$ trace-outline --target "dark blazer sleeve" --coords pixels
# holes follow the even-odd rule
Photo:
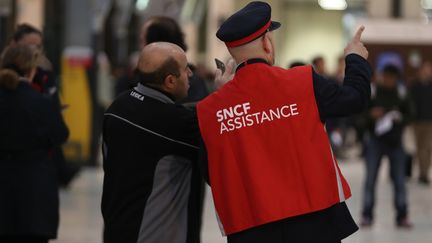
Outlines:
[[[42,123],[46,125],[45,127],[45,131],[48,136],[48,139],[51,146],[58,146],[64,143],[67,139],[69,135],[69,131],[64,121],[60,110],[57,103],[53,100],[49,98],[45,97],[40,102],[40,107],[39,105],[40,112],[38,115]]]
[[[367,60],[356,54],[351,54],[346,57],[345,77],[342,86],[334,81],[321,76],[313,71],[313,83],[316,101],[321,119],[323,121],[328,118],[336,117],[347,116],[360,112],[367,108],[370,97],[370,82],[372,75],[372,70]]]

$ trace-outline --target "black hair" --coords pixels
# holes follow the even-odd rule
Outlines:
[[[144,72],[138,69],[138,67],[135,71],[135,74],[138,82],[149,85],[156,85],[158,86],[163,84],[165,80],[165,78],[169,75],[173,75],[177,77],[181,76],[180,75],[180,66],[176,60],[172,57],[168,57],[162,65],[156,70],[152,72]]]
[[[175,44],[179,46],[186,52],[187,50],[187,46],[184,40],[184,34],[181,29],[178,23],[173,19],[168,17],[162,16],[154,16],[147,20],[150,24],[147,29],[147,32],[145,38],[146,43],[149,44],[155,42],[169,42]]]
[[[25,23],[23,24],[18,25],[13,35],[13,39],[16,43],[25,37],[23,36],[34,33],[40,35],[42,38],[42,32],[36,28],[28,24]]]
[[[316,66],[318,62],[323,61],[324,61],[324,60],[323,56],[317,56],[312,59],[312,63],[315,67]]]
[[[299,66],[303,66],[306,65],[304,62],[300,61],[295,61],[291,63],[290,63],[288,67],[291,68]]]
[[[399,77],[401,74],[401,72],[399,68],[393,64],[388,64],[384,66],[382,70],[382,74],[393,75],[391,76]]]

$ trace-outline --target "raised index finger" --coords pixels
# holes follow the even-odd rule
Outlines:
[[[361,26],[357,31],[353,38],[353,41],[360,42],[361,40],[361,36],[365,28],[364,26]]]

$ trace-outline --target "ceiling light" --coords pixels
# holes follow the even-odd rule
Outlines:
[[[347,4],[346,0],[318,0],[318,2],[321,7],[322,8],[326,10],[344,10],[347,8]]]
[[[432,10],[432,0],[422,0],[421,3],[421,4],[424,9],[427,9]]]
[[[149,0],[137,0],[136,5],[136,9],[140,11],[144,11],[147,7],[149,2]]]

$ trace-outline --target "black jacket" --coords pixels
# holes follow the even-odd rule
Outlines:
[[[428,122],[432,121],[432,111],[431,107],[432,101],[432,81],[429,80],[428,83],[423,83],[419,80],[415,82],[415,83],[411,89],[411,96],[413,100],[415,108],[415,121],[428,121]]]
[[[55,238],[57,233],[59,214],[58,190],[56,165],[50,156],[53,147],[61,145],[68,138],[68,131],[57,106],[51,99],[33,90],[29,83],[21,82],[15,91],[0,90],[0,215],[0,235],[15,234],[37,235],[49,238]]]
[[[396,87],[392,89],[385,88],[380,86],[376,86],[376,91],[371,100],[370,104],[370,108],[378,107],[383,108],[386,113],[393,110],[400,112],[402,119],[394,124],[391,129],[387,132],[381,135],[376,135],[375,130],[376,124],[377,126],[377,121],[368,114],[368,125],[369,131],[371,136],[377,139],[381,142],[389,146],[399,146],[402,142],[403,130],[407,123],[411,121],[414,115],[414,109],[412,101],[409,95],[402,91]]]
[[[105,225],[104,234],[104,243],[119,243],[169,242],[174,243],[199,242],[199,213],[200,209],[191,205],[198,198],[195,194],[200,192],[200,188],[194,188],[195,180],[199,175],[196,171],[196,161],[198,150],[198,142],[199,132],[194,112],[175,104],[168,96],[157,90],[139,84],[136,88],[125,92],[118,97],[105,113],[103,128],[103,158],[104,178],[102,202],[102,213]]]

